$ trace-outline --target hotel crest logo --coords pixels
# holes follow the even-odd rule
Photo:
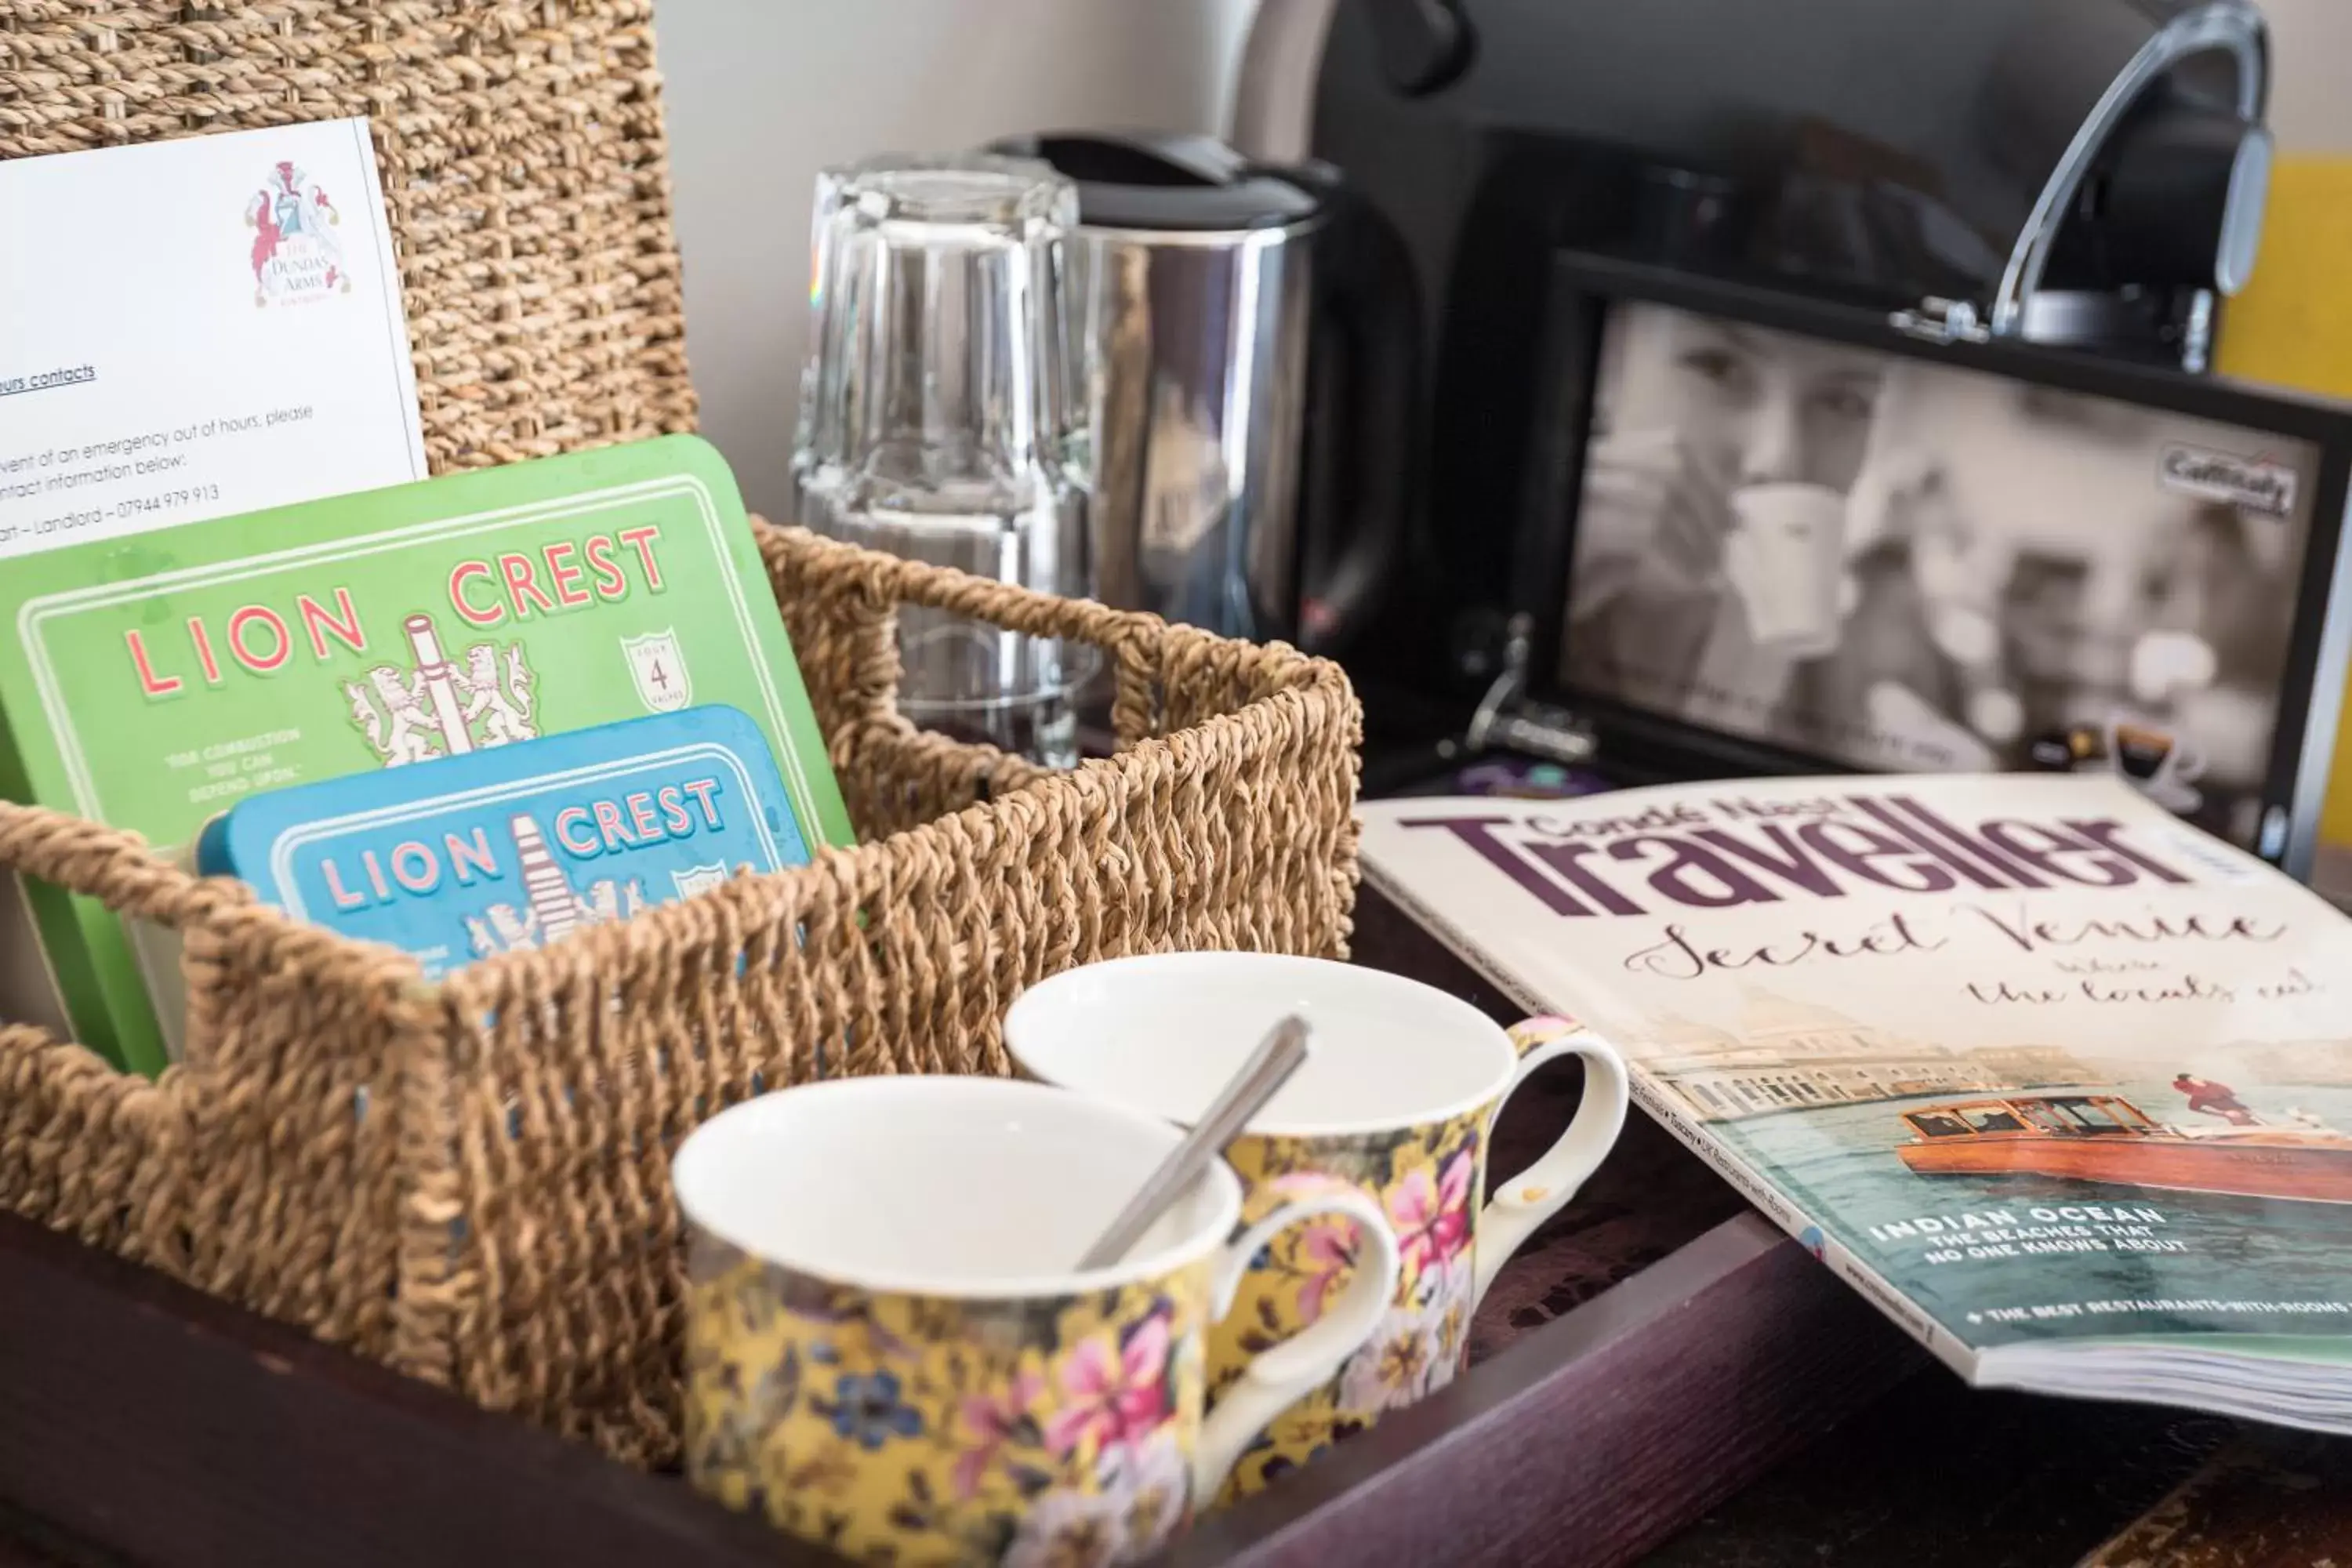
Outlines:
[[[382,766],[392,767],[537,738],[535,675],[528,666],[522,642],[477,642],[454,659],[445,657],[432,616],[416,613],[403,623],[412,658],[410,665],[375,664],[361,679],[341,683],[352,720]]]
[[[290,162],[278,162],[245,205],[245,226],[253,233],[249,258],[255,279],[257,307],[311,303],[352,290],[339,238],[340,214],[326,191],[304,169]]]

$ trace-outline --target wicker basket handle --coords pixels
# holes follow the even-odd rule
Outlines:
[[[1116,681],[1112,718],[1120,745],[1126,746],[1160,731],[1160,721],[1152,692],[1170,629],[1160,617],[1146,613],[1117,610],[1092,601],[1061,598],[954,571],[895,563],[904,568],[888,585],[893,599],[979,620],[1028,636],[1070,639],[1099,647],[1112,660]]]
[[[1123,745],[1158,731],[1153,690],[1169,627],[1160,617],[1145,613],[1117,610],[1091,601],[1067,599],[827,540],[798,527],[782,527],[754,517],[754,534],[778,588],[820,562],[836,603],[858,626],[844,643],[865,645],[843,693],[860,715],[893,714],[898,665],[887,621],[900,604],[919,605],[984,621],[1025,635],[1076,640],[1100,648],[1111,658],[1117,679],[1114,721]]]
[[[781,526],[755,517],[754,531],[771,565],[794,570],[810,562],[824,562],[829,579],[854,584],[858,595],[886,607],[900,603],[936,608],[1032,636],[1076,639],[1111,650],[1127,638],[1163,632],[1166,624],[1154,615],[1113,609],[1090,600],[1065,598],[947,568],[914,562],[825,539],[799,527]]]
[[[95,899],[114,911],[141,918],[176,930],[206,911],[247,897],[242,886],[222,879],[204,880],[151,850],[142,837],[42,808],[0,801],[0,871],[12,870]]]

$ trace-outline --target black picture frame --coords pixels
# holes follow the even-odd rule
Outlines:
[[[1528,617],[1533,632],[1528,670],[1531,694],[1567,708],[1592,728],[1603,769],[1629,782],[1857,771],[1852,764],[1717,731],[1563,684],[1558,677],[1586,455],[1608,315],[1622,301],[1645,301],[1740,323],[1830,341],[2299,440],[2319,453],[2313,510],[2296,586],[2256,852],[2297,878],[2309,878],[2336,743],[2352,633],[2352,560],[2347,550],[2347,500],[2352,489],[2352,405],[2154,366],[2008,340],[1932,342],[1900,329],[1882,311],[1588,252],[1557,251],[1550,264],[1541,330],[1543,375],[1530,416],[1537,423],[1513,550],[1512,610]]]

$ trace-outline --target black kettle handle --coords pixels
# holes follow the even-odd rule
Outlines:
[[[1317,239],[1315,267],[1317,303],[1309,384],[1338,377],[1336,427],[1304,432],[1307,447],[1322,449],[1299,497],[1301,563],[1325,563],[1317,577],[1302,581],[1298,641],[1307,652],[1337,656],[1355,641],[1379,609],[1402,555],[1416,492],[1419,445],[1415,438],[1423,349],[1419,296],[1412,264],[1402,236],[1369,202],[1328,169],[1312,167],[1289,174],[1319,196],[1328,216]]]
[[[1097,153],[1131,159],[1138,166],[1156,164],[1180,173],[1202,185],[1234,185],[1256,171],[1249,160],[1223,142],[1207,134],[1108,129],[1074,132],[1050,133],[1022,139],[1028,143],[1028,155],[1043,156],[1058,166],[1069,149],[1084,147]]]

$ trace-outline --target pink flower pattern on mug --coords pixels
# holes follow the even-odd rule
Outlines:
[[[1069,1457],[1091,1438],[1098,1454],[1132,1444],[1158,1430],[1171,1407],[1165,1375],[1171,1347],[1167,1316],[1155,1312],[1118,1342],[1106,1335],[1092,1336],[1073,1349],[1060,1365],[1058,1380],[1065,1403],[1045,1429],[1047,1441],[1058,1454]]]
[[[1295,1271],[1300,1278],[1296,1307],[1301,1328],[1318,1321],[1335,1291],[1349,1278],[1360,1253],[1360,1239],[1357,1224],[1342,1216],[1322,1215],[1302,1224],[1295,1239]],[[1340,1178],[1314,1172],[1298,1172],[1277,1177],[1267,1185],[1282,1203],[1299,1201],[1338,1189],[1346,1190],[1352,1184]]]
[[[955,1497],[961,1500],[975,1497],[987,1470],[1006,1447],[1034,1440],[1034,1422],[1030,1413],[1045,1384],[1043,1375],[1032,1370],[1015,1373],[1009,1388],[969,1395],[962,1401],[961,1422],[966,1445],[955,1463],[952,1478]]]
[[[1342,1218],[1328,1218],[1316,1222],[1299,1243],[1299,1258],[1309,1272],[1299,1290],[1298,1310],[1302,1326],[1318,1321],[1331,1296],[1349,1275],[1356,1263],[1360,1243],[1357,1226]]]
[[[1364,1191],[1381,1203],[1397,1235],[1402,1265],[1398,1292],[1379,1330],[1328,1384],[1290,1407],[1240,1463],[1226,1498],[1250,1491],[1369,1424],[1382,1412],[1410,1404],[1452,1381],[1466,1346],[1475,1267],[1474,1207],[1484,1184],[1484,1131],[1494,1108],[1486,1105],[1453,1120],[1373,1135],[1319,1139],[1276,1135],[1244,1136],[1227,1153],[1245,1187],[1244,1221],[1255,1221],[1287,1202],[1339,1185]],[[1283,1231],[1252,1259],[1230,1315],[1211,1331],[1211,1402],[1233,1383],[1250,1356],[1276,1345],[1327,1312],[1353,1276],[1359,1240],[1352,1222],[1323,1216]]]
[[[1462,1150],[1448,1159],[1441,1173],[1433,1178],[1427,1166],[1417,1166],[1386,1194],[1386,1210],[1396,1231],[1405,1278],[1411,1282],[1428,1270],[1451,1265],[1469,1244],[1472,1220],[1469,1198],[1476,1164],[1475,1150]]]
[[[1197,1440],[1203,1392],[1204,1327],[1213,1264],[1207,1259],[1162,1279],[1073,1297],[975,1303],[873,1293],[807,1281],[698,1234],[689,1253],[687,1466],[698,1488],[857,1561],[1101,1566],[1133,1562],[1167,1543],[1194,1509],[1189,1459]]]

